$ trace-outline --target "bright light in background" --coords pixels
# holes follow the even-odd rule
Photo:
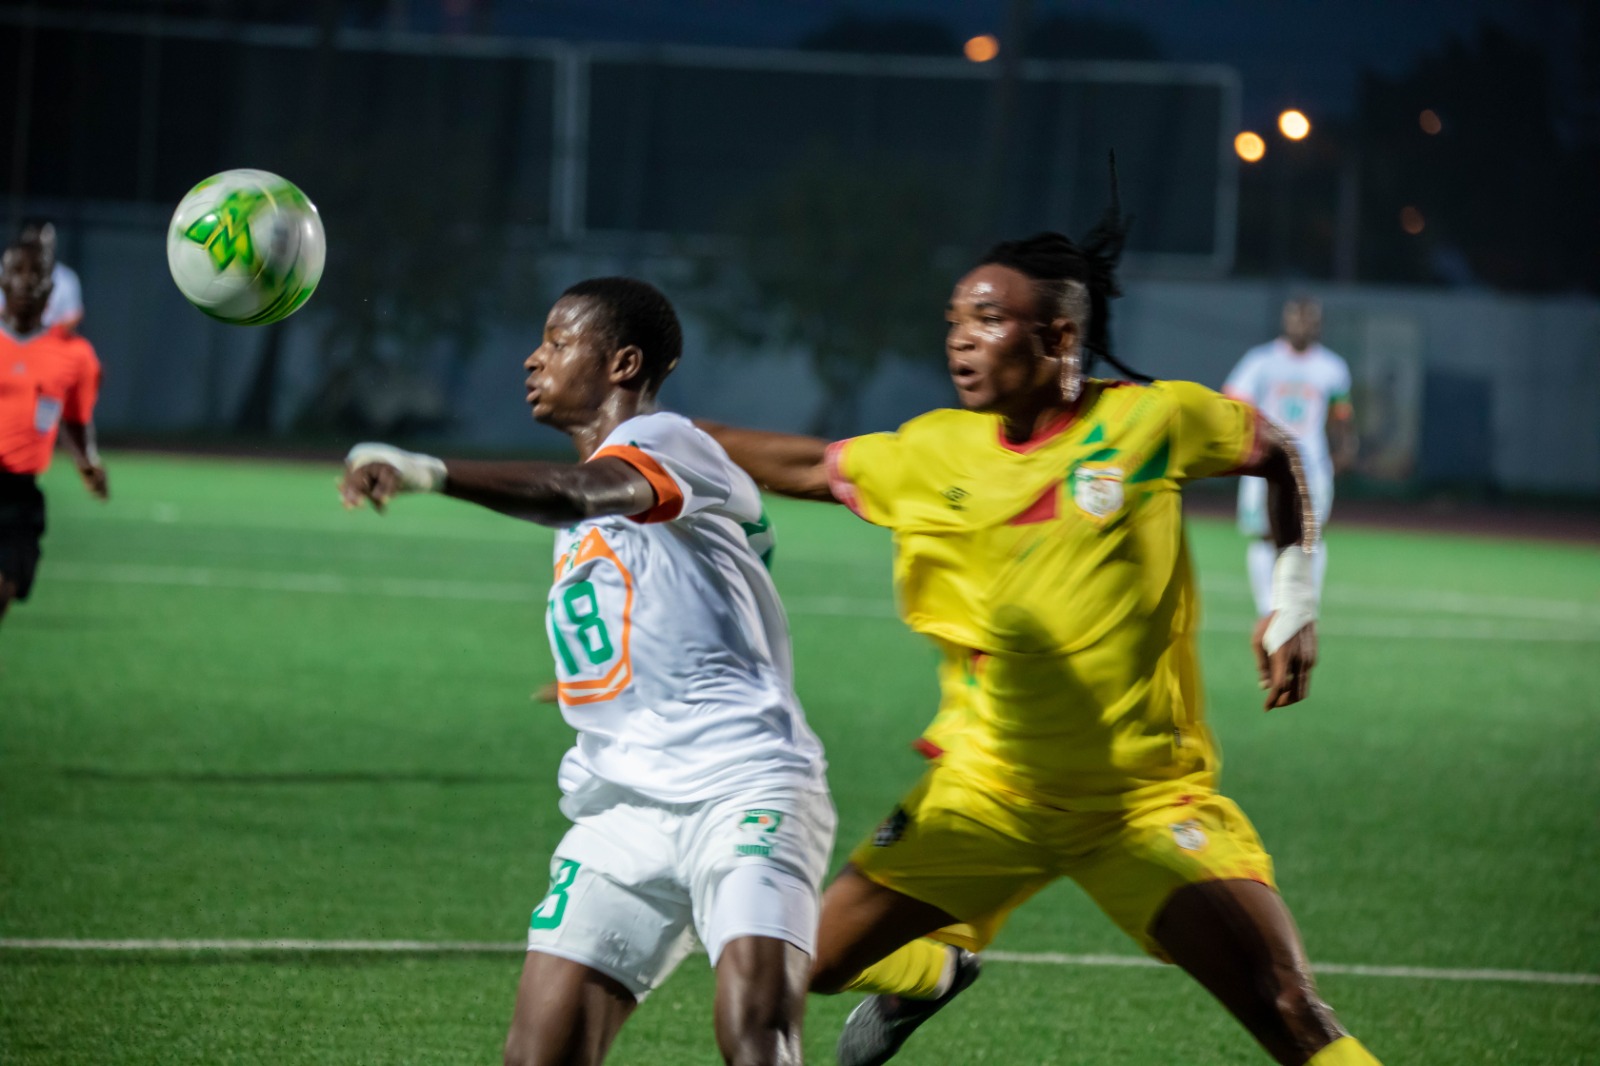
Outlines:
[[[1442,123],[1437,113],[1430,109],[1424,109],[1419,116],[1419,124],[1423,132],[1431,136],[1439,134],[1442,129]]]
[[[1408,205],[1401,210],[1400,215],[1401,228],[1408,234],[1413,236],[1421,234],[1425,227],[1425,220],[1420,210],[1413,206]]]
[[[998,39],[993,35],[986,34],[971,38],[965,43],[963,50],[965,57],[969,60],[976,63],[982,63],[990,61],[998,55],[999,49]]]
[[[1290,140],[1298,141],[1303,139],[1309,134],[1311,127],[1309,120],[1300,110],[1290,109],[1281,113],[1278,120],[1278,125],[1281,133]]]
[[[1263,158],[1266,150],[1265,140],[1253,131],[1243,131],[1236,136],[1233,143],[1236,152],[1240,159],[1248,163],[1255,163]]]

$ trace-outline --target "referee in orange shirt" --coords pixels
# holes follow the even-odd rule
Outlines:
[[[12,244],[0,259],[0,289],[5,301],[0,313],[0,619],[14,599],[27,599],[40,555],[40,539],[45,529],[45,504],[36,479],[49,465],[58,430],[90,492],[102,501],[108,497],[107,475],[95,448],[92,416],[100,379],[100,364],[89,342],[65,330],[43,327],[42,318],[52,290],[49,256],[37,241]]]

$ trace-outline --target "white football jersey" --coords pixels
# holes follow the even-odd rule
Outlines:
[[[1332,479],[1332,465],[1327,442],[1326,421],[1331,407],[1350,402],[1351,374],[1344,359],[1316,342],[1303,352],[1297,352],[1282,338],[1249,350],[1236,366],[1222,388],[1227,395],[1253,404],[1259,411],[1295,437],[1307,475]]]
[[[616,428],[594,455],[618,457],[638,469],[655,487],[658,504],[643,516],[597,518],[557,532],[554,580],[546,616],[563,716],[579,735],[561,765],[560,786],[568,796],[596,777],[667,804],[697,802],[754,785],[824,786],[825,757],[794,692],[787,618],[764,563],[773,543],[758,488],[716,442],[679,415],[662,412],[632,418]]]

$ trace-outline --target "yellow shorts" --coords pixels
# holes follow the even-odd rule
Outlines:
[[[1056,877],[1072,877],[1116,924],[1153,956],[1165,958],[1148,930],[1174,890],[1190,883],[1228,879],[1251,879],[1275,888],[1271,859],[1238,805],[1205,786],[1175,782],[1172,792],[1143,806],[1123,810],[1071,811],[1042,806],[935,764],[873,835],[855,849],[850,861],[873,881],[944,910],[964,923],[941,931],[935,937],[976,951],[986,948],[1015,908]]]

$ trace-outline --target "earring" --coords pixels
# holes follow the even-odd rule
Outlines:
[[[1069,404],[1077,402],[1083,387],[1081,362],[1079,351],[1075,346],[1072,352],[1063,358],[1060,382],[1061,392],[1064,400]]]

